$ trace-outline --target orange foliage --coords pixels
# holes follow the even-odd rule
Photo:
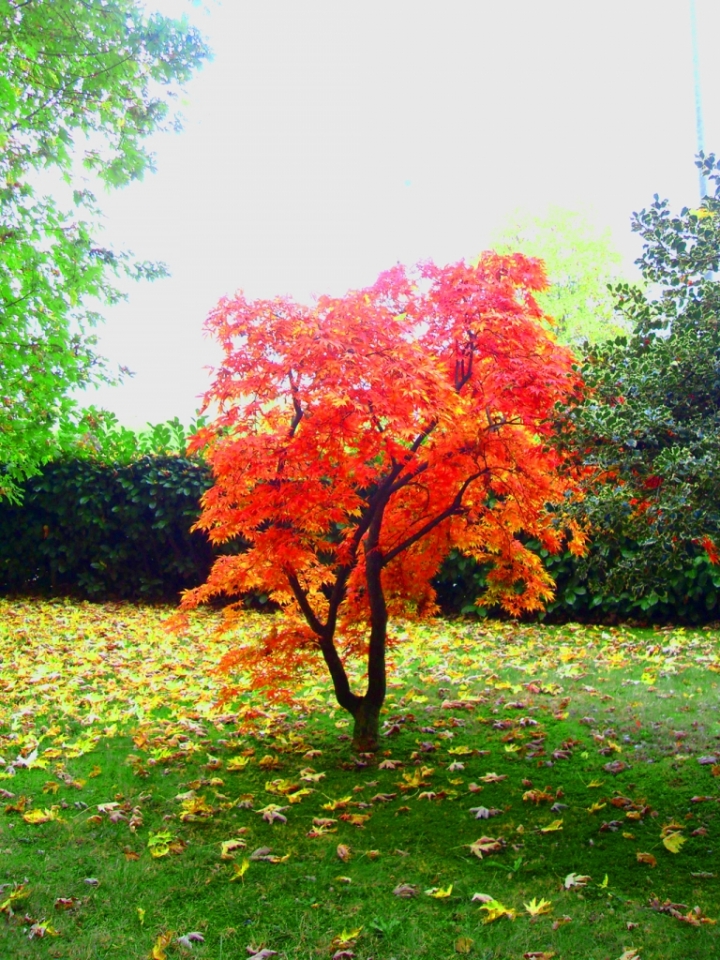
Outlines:
[[[358,626],[372,621],[371,605],[379,585],[389,614],[421,616],[435,611],[431,579],[452,547],[483,562],[493,561],[489,597],[513,614],[540,609],[552,596],[553,582],[537,559],[518,539],[520,532],[537,538],[552,552],[564,543],[558,514],[547,506],[562,504],[575,487],[572,477],[548,442],[555,404],[580,388],[570,353],[549,334],[533,294],[547,285],[539,260],[485,253],[474,267],[462,262],[443,268],[424,262],[411,275],[400,265],[382,274],[372,287],[303,306],[285,298],[250,302],[241,294],[222,300],[208,318],[207,329],[221,343],[225,356],[205,401],[220,410],[214,422],[196,436],[192,447],[204,450],[216,480],[204,498],[199,526],[217,544],[241,536],[250,545],[244,554],[218,558],[206,583],[183,596],[184,609],[215,597],[263,591],[292,614],[285,627],[267,638],[265,649],[246,650],[238,660],[261,682],[276,683],[280,673],[313,656],[338,633],[346,652],[361,653],[367,641]],[[573,549],[583,551],[582,532],[575,530]]]

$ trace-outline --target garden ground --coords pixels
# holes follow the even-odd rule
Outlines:
[[[169,608],[4,600],[0,613],[0,958],[227,960],[255,957],[399,960],[454,957],[555,960],[710,960],[720,955],[720,713],[720,634],[718,630],[557,627],[474,621],[394,624],[391,680],[378,756],[352,755],[349,716],[336,706],[324,673],[300,679],[292,704],[271,703],[258,691],[217,708],[216,664],[234,639],[214,635],[218,614],[199,612],[185,638],[163,630]],[[267,631],[269,616],[248,613],[242,624],[247,638]]]

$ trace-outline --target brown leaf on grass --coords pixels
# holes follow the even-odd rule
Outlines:
[[[396,886],[392,892],[395,896],[407,899],[412,898],[418,895],[418,887],[414,885],[404,883]]]
[[[455,952],[459,954],[470,954],[474,942],[473,938],[468,937],[459,937],[454,943]]]
[[[636,852],[636,858],[637,862],[646,864],[653,868],[657,866],[657,860],[652,854],[643,852]]]
[[[629,765],[623,761],[618,760],[607,763],[602,768],[607,772],[615,775],[628,769],[629,769]]]
[[[531,951],[523,954],[523,960],[552,960],[556,955],[554,951]]]
[[[78,904],[80,903],[80,899],[75,897],[58,897],[54,902],[54,909],[60,911],[64,911],[72,909]]]
[[[555,931],[565,924],[572,922],[572,918],[568,915],[564,915],[557,918],[553,921],[552,926],[553,931]]]
[[[343,862],[347,862],[351,859],[352,853],[350,847],[344,844],[338,844],[336,850],[336,854],[339,859]]]
[[[467,845],[472,853],[481,860],[487,854],[503,851],[506,841],[502,838],[495,838],[483,836],[472,844]]]

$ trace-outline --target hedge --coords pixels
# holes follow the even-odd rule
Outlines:
[[[0,501],[0,589],[4,592],[28,592],[67,594],[98,600],[107,598],[145,600],[175,599],[180,591],[204,581],[214,556],[205,534],[189,531],[199,513],[199,499],[212,483],[209,468],[201,461],[175,455],[146,455],[127,463],[105,463],[83,458],[65,458],[45,464],[40,473],[26,481],[21,505]]]

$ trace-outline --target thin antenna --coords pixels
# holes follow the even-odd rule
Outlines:
[[[690,0],[690,10],[691,32],[694,85],[697,141],[697,153],[704,152],[704,131],[702,107],[698,36],[697,31],[696,0]],[[701,203],[708,193],[707,182],[703,170],[699,168],[699,186]]]

